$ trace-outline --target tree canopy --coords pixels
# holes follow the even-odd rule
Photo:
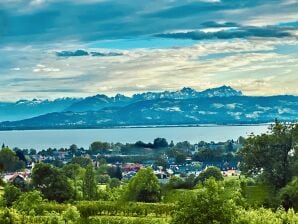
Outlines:
[[[6,147],[5,147],[0,150],[0,165],[2,168],[4,172],[12,172],[20,170],[25,168],[25,164],[24,161],[21,161],[14,151]]]
[[[198,189],[195,194],[188,194],[179,202],[177,210],[175,211],[175,215],[172,221],[172,224],[195,224],[214,224],[212,223],[228,224],[233,223],[236,218],[236,210],[237,208],[234,201],[232,200],[232,196],[229,198],[226,193],[222,182],[217,182],[213,179],[208,179],[205,184],[205,186]]]
[[[33,169],[32,174],[32,183],[35,188],[41,191],[44,196],[49,200],[54,200],[58,202],[63,202],[68,200],[72,198],[73,196],[73,190],[66,176],[57,168],[50,166],[52,165],[41,163],[37,163]]]
[[[293,175],[292,168],[297,162],[297,155],[298,129],[298,125],[288,124],[283,124],[277,121],[271,127],[268,133],[260,135],[253,135],[246,139],[243,147],[239,153],[241,157],[241,165],[240,167],[242,172],[247,175],[254,176],[261,175],[267,183],[272,184],[277,189],[284,187],[291,179]]]
[[[218,181],[221,180],[223,180],[223,177],[220,170],[219,169],[219,168],[211,166],[212,167],[209,167],[200,173],[198,177],[196,178],[196,182],[204,182],[208,179],[212,177],[213,178]]]
[[[136,176],[132,178],[128,185],[127,194],[128,200],[138,201],[143,202],[156,202],[160,201],[161,193],[161,189],[159,184],[158,179],[153,172],[154,171],[150,168],[143,168],[138,171],[138,172]]]

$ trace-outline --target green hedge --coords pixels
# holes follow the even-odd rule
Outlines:
[[[85,223],[92,224],[166,224],[170,223],[168,222],[164,219],[160,218],[144,217],[122,217],[116,216],[118,217],[108,216],[98,216],[94,217],[89,217]]]
[[[124,202],[121,203],[119,202],[97,201],[89,202],[80,202],[75,205],[79,211],[82,217],[86,218],[90,216],[104,215],[119,216],[141,216],[154,215],[157,217],[165,216],[164,217],[171,215],[175,208],[174,204],[149,203]]]

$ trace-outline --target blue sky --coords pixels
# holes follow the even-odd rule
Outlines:
[[[129,95],[137,92],[150,91],[174,90],[187,86],[200,90],[225,85],[229,85],[250,95],[298,94],[298,0],[182,0],[153,0],[147,1],[123,0],[119,1],[109,0],[2,0],[0,4],[0,77],[0,101],[12,101],[23,98],[47,98],[88,96],[100,93],[112,95],[118,92]]]

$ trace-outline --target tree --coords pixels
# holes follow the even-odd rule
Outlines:
[[[282,204],[286,211],[288,211],[288,209],[293,208],[297,211],[298,211],[298,177],[295,177],[294,179],[283,188],[281,189],[280,194],[280,198],[282,202]]]
[[[127,191],[126,195],[128,200],[144,202],[156,202],[160,201],[161,195],[161,189],[157,178],[153,172],[154,171],[150,168],[143,168],[138,171],[138,172],[136,176],[132,178],[133,179],[129,182]]]
[[[84,168],[88,166],[88,165],[92,165],[92,163],[91,159],[84,157],[74,157],[73,159],[72,157],[71,163],[73,164],[77,164]]]
[[[111,166],[113,167],[109,167],[108,170],[108,175],[112,178],[116,178],[120,180],[122,179],[122,172],[120,166]]]
[[[76,200],[78,193],[78,183],[79,177],[84,170],[85,169],[81,168],[79,164],[73,164],[69,163],[71,164],[66,164],[62,169],[62,171],[66,177],[71,178],[69,179],[73,180],[74,186],[74,197]]]
[[[210,166],[212,167],[209,167],[200,173],[199,175],[196,179],[197,184],[199,182],[205,183],[204,182],[207,180],[212,177],[213,178],[217,181],[219,181],[223,180],[223,177],[220,170],[216,167]]]
[[[4,199],[6,206],[10,207],[15,201],[19,198],[21,194],[21,190],[13,185],[7,185],[4,189],[3,199]]]
[[[35,165],[33,170],[32,173],[32,182],[34,187],[42,192],[43,195],[49,200],[54,200],[58,202],[63,202],[69,200],[73,197],[73,190],[66,176],[57,168],[53,167],[48,164],[40,163]]]
[[[74,155],[76,155],[78,151],[78,149],[77,145],[73,144],[69,147],[69,151]]]
[[[94,167],[90,165],[88,166],[87,166],[83,182],[83,198],[86,200],[94,200],[96,196],[96,188],[95,173],[93,168]]]
[[[175,215],[171,223],[174,224],[211,224],[215,223],[226,224],[234,223],[237,215],[236,212],[237,208],[233,199],[233,195],[227,195],[222,182],[216,182],[213,178],[206,181],[205,186],[198,189],[195,195],[191,194],[186,194],[184,198],[178,203],[178,207],[175,213]]]
[[[298,139],[298,124],[295,125],[291,124],[283,124],[277,121],[271,127],[269,133],[260,135],[253,135],[246,139],[245,143],[243,147],[239,152],[241,159],[241,163],[240,168],[243,173],[249,176],[261,175],[266,182],[273,185],[277,190],[283,187],[290,181],[292,176],[291,171],[291,163],[294,163],[296,161],[291,161],[291,153],[297,145]]]
[[[155,165],[160,166],[164,167],[162,168],[165,169],[166,169],[168,165],[166,156],[164,155],[160,155],[156,158],[155,163]]]
[[[154,148],[163,148],[168,147],[168,143],[166,139],[164,138],[157,138],[155,139],[154,140],[154,144],[153,142]]]
[[[24,169],[25,165],[26,164],[22,161],[20,161],[15,152],[8,148],[4,148],[0,150],[0,163],[3,168],[3,171],[6,172],[13,172],[19,170]]]
[[[96,154],[98,153],[103,154],[107,153],[107,150],[111,148],[111,145],[109,143],[105,142],[95,141],[97,142],[93,142],[90,147],[90,149],[92,153],[92,154]]]

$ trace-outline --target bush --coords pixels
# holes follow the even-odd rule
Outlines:
[[[159,217],[162,216],[167,216],[171,214],[175,207],[176,206],[172,204],[152,203],[147,203],[125,202],[97,201],[92,202],[87,201],[83,202],[79,202],[76,206],[80,213],[82,218],[86,218],[90,216],[105,215],[109,215],[116,216],[114,215],[122,216],[120,215],[129,216],[146,216],[152,214]]]
[[[62,213],[63,221],[64,219],[66,223],[77,223],[80,218],[80,214],[76,207],[72,206],[69,206],[67,210],[63,211]]]
[[[171,223],[174,224],[207,224],[211,223],[230,224],[234,222],[236,218],[236,206],[231,195],[230,199],[226,193],[222,182],[217,182],[213,179],[208,179],[205,183],[205,187],[201,187],[196,193],[195,196],[191,195],[187,195],[183,200],[179,202],[175,215]]]
[[[280,199],[284,208],[287,210],[290,208],[294,208],[296,212],[297,210],[298,212],[298,177],[296,177],[285,187],[280,191]]]
[[[15,203],[14,206],[17,210],[29,215],[30,214],[38,214],[42,213],[42,210],[40,206],[42,204],[43,200],[41,194],[41,192],[37,191],[31,191],[33,192],[29,192],[23,193]]]
[[[138,218],[132,217],[110,217],[102,216],[98,217],[90,217],[86,223],[91,224],[167,224],[167,223],[164,219],[158,218],[151,218],[153,217],[147,218],[142,218],[136,217]]]
[[[250,210],[246,211],[241,209],[237,210],[237,219],[234,224],[256,224],[260,223],[265,224],[294,224],[298,223],[298,215],[294,213],[294,211],[293,210],[289,210],[289,212],[282,211],[280,210],[274,213],[274,212],[269,209],[262,208],[255,210]]]
[[[4,188],[4,193],[3,198],[6,205],[7,206],[9,207],[12,206],[13,203],[20,197],[21,193],[20,189],[16,187],[13,185],[9,185]]]

